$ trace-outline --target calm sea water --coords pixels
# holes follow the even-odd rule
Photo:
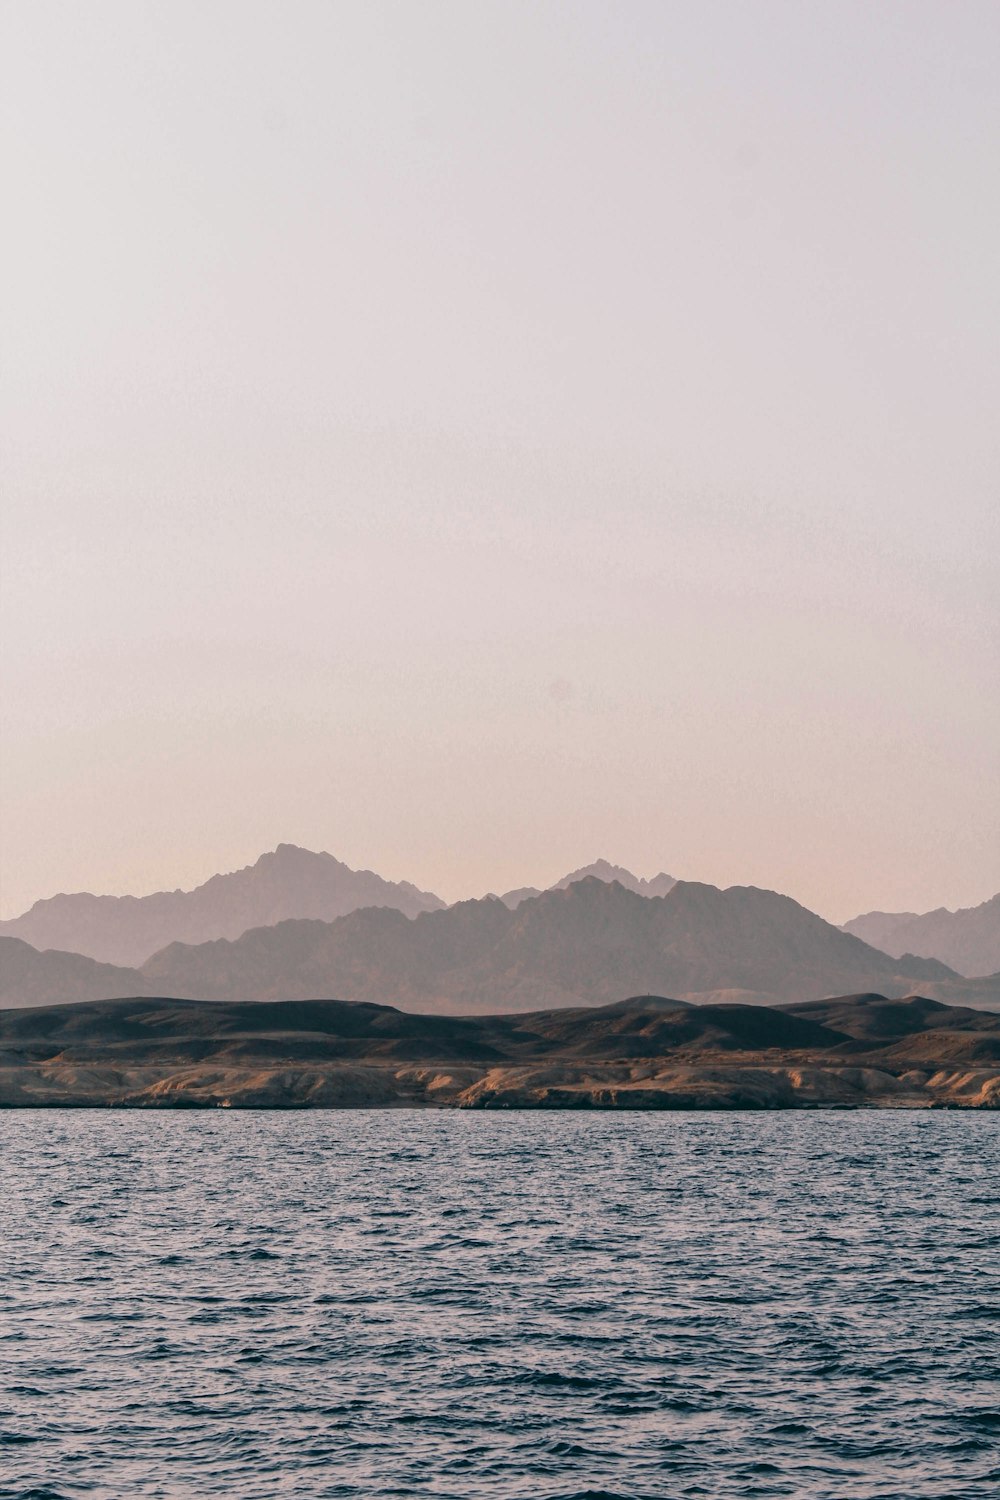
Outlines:
[[[591,1114],[371,1112],[151,1114],[41,1111],[4,1113],[0,1309],[0,1496],[7,1497],[411,1497],[628,1497],[807,1497],[811,1500],[961,1500],[1000,1494],[1000,1118],[955,1113]]]

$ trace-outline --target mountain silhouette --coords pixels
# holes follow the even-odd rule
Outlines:
[[[137,966],[170,942],[199,943],[219,938],[236,938],[251,928],[270,925],[292,918],[311,918],[329,921],[364,906],[395,908],[409,917],[445,906],[439,898],[412,885],[387,881],[370,871],[354,871],[330,855],[282,843],[248,867],[232,873],[217,875],[191,891],[160,892],[143,897],[62,894],[36,902],[23,916],[0,923],[0,935],[19,938],[36,948],[65,950],[117,965]]]
[[[569,873],[548,889],[560,890],[587,878],[595,878],[606,883],[617,883],[636,894],[649,897],[663,896],[677,883],[676,878],[662,872],[648,880],[638,877],[623,867],[614,865],[602,858],[591,864]],[[535,898],[543,893],[541,889],[532,887],[523,887],[508,891],[498,898],[513,910],[526,900]]]
[[[698,1003],[791,1003],[841,993],[929,994],[943,1001],[986,1007],[997,1003],[999,980],[963,979],[935,959],[891,957],[825,921],[786,896],[748,886],[726,889],[680,881],[663,897],[642,897],[618,884],[591,877],[510,907],[494,896],[408,917],[394,908],[366,907],[329,922],[297,918],[198,944],[170,943],[140,966],[111,967],[71,953],[37,952],[17,939],[0,937],[0,1005],[42,1005],[70,998],[164,995],[211,1000],[289,1000],[333,996],[399,1007],[412,1013],[467,1014],[609,1004],[628,994],[670,995]]]
[[[54,950],[39,951],[21,939],[0,935],[0,1007],[34,1006],[52,1003],[94,1001],[155,994],[155,990],[137,970],[98,962],[77,953]]]
[[[978,906],[954,911],[941,908],[924,914],[871,912],[859,916],[844,925],[844,930],[896,957],[906,954],[937,958],[964,976],[991,974],[1000,969],[1000,893]]]
[[[603,1004],[630,994],[663,994],[702,1001],[804,1001],[835,993],[875,990],[903,994],[933,982],[957,979],[945,966],[930,960],[896,961],[828,923],[785,896],[751,887],[719,888],[681,881],[664,897],[646,898],[592,877],[523,903],[513,911],[495,896],[408,918],[394,909],[363,908],[331,922],[292,920],[199,945],[169,944],[138,969],[139,987],[128,992],[223,1000],[303,999],[333,995],[431,1013],[478,1013]],[[20,999],[16,985],[4,984],[1,995],[8,1006],[59,1000],[58,990],[33,985],[22,975]],[[121,985],[135,983],[135,970],[121,975]]]

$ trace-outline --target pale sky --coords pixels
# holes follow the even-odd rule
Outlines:
[[[835,921],[862,911],[976,904],[1000,888],[1000,191],[1000,5],[962,1],[516,3],[4,0],[0,30],[4,232],[2,239],[2,916],[61,889],[135,893],[194,883],[289,840],[456,897],[549,881],[601,855],[639,872],[779,888]]]

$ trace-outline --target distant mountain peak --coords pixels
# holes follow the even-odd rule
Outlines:
[[[896,957],[909,953],[926,958],[937,958],[964,975],[990,974],[1000,969],[1000,892],[976,907],[953,910],[940,907],[926,913],[870,911],[844,924],[843,930]]]
[[[606,884],[616,883],[632,893],[651,898],[659,897],[667,894],[677,882],[674,877],[662,872],[648,880],[638,877],[624,867],[616,865],[605,859],[600,858],[592,863],[568,874],[547,889],[553,891],[566,889],[583,881],[590,879]],[[527,900],[533,899],[544,893],[539,888],[523,887],[505,892],[500,898],[509,908],[514,909]]]
[[[697,883],[677,883],[664,899],[649,900],[619,884],[591,875],[545,892],[512,910],[494,898],[465,902],[406,921],[398,912],[367,908],[330,923],[290,923],[249,932],[219,953],[211,944],[166,950],[143,965],[142,978],[165,992],[218,1000],[310,998],[323,993],[430,1012],[481,1013],[612,1003],[624,995],[708,999],[740,1004],[750,996],[797,1000],[837,992],[911,992],[928,980],[955,978],[939,965],[924,959],[902,966],[782,895],[750,887],[717,888]]]
[[[620,875],[624,875],[629,879],[637,878],[623,867],[613,864],[604,858],[599,858],[590,864],[575,871],[565,877],[563,883],[572,883],[576,880],[590,876],[609,882],[617,879]]]
[[[354,870],[327,852],[316,852],[285,842],[260,855],[254,863],[232,872],[216,874],[192,890],[160,891],[146,897],[97,897],[83,892],[37,903],[21,917],[0,924],[0,934],[20,938],[40,950],[53,949],[81,954],[100,962],[134,967],[172,943],[196,944],[221,939],[236,939],[246,931],[296,919],[330,921],[365,906],[396,908],[408,917],[445,907],[443,900],[407,882],[391,882],[368,870]]]
[[[276,845],[274,849],[261,854],[254,863],[246,868],[253,869],[269,866],[298,867],[314,867],[318,865],[331,865],[346,870],[351,868],[326,851],[315,851],[290,843],[284,842]]]
[[[247,929],[239,937],[167,944],[140,968],[108,968],[71,952],[36,953],[22,941],[0,938],[0,1004],[23,1005],[105,996],[168,995],[224,1001],[310,1001],[324,995],[430,1013],[491,1014],[615,1004],[625,995],[631,1012],[677,1009],[679,1000],[718,1006],[815,1000],[831,995],[928,995],[943,1000],[960,993],[965,1004],[991,1002],[999,983],[959,980],[938,962],[925,959],[897,962],[782,895],[746,886],[723,890],[693,882],[678,883],[664,899],[647,900],[617,883],[590,877],[544,893],[513,912],[497,899],[463,902],[408,918],[398,907],[370,902],[331,921],[314,918],[281,919]],[[906,1001],[903,1011],[927,1003]]]
[[[626,868],[612,863],[605,859],[600,858],[591,864],[572,872],[556,883],[556,888],[566,887],[588,878],[594,878],[605,883],[617,883],[637,894],[648,896],[659,896],[665,894],[677,883],[675,877],[662,872],[648,880],[637,876]]]

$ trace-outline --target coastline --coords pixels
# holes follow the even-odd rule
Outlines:
[[[726,1065],[674,1066],[664,1059],[645,1083],[607,1076],[619,1069],[587,1069],[588,1077],[548,1067],[541,1078],[528,1069],[362,1068],[307,1069],[284,1066],[268,1069],[179,1068],[167,1071],[25,1066],[0,1071],[0,1109],[260,1109],[264,1110],[365,1109],[572,1111],[622,1112],[890,1109],[1000,1109],[1000,1068],[954,1069],[896,1074],[872,1067],[736,1064],[730,1058]]]
[[[0,1108],[376,1108],[642,1111],[852,1108],[1000,1108],[1000,1016],[913,996],[900,1002],[872,993],[773,1007],[734,1004],[693,1006],[650,994],[604,1006],[488,1016],[440,1017],[368,1003],[333,1000],[225,1003],[143,998],[0,1011]]]

